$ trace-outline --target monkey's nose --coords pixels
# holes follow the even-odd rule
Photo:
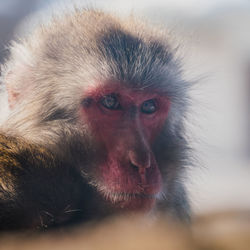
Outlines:
[[[129,151],[129,158],[130,162],[134,167],[138,168],[138,171],[144,173],[146,170],[146,168],[149,168],[151,164],[150,156],[149,152],[143,152],[137,153],[133,151]]]

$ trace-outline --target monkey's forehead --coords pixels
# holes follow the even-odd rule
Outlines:
[[[178,85],[184,91],[183,84],[181,77],[179,61],[175,56],[175,51],[169,44],[166,32],[150,26],[132,17],[124,19],[120,19],[112,15],[98,11],[88,10],[83,10],[61,16],[52,20],[49,24],[39,27],[27,39],[15,44],[12,48],[11,59],[8,65],[12,63],[23,68],[28,64],[29,68],[25,73],[27,77],[32,74],[33,83],[42,86],[45,81],[41,81],[46,77],[46,84],[55,85],[60,89],[60,83],[62,78],[72,84],[79,85],[89,85],[94,80],[112,80],[129,84],[134,87],[145,88],[149,87],[156,88],[162,88],[162,90],[174,95],[178,94]],[[15,72],[15,67],[11,67],[11,71]],[[62,84],[63,88],[68,85]],[[16,69],[16,76],[19,74]]]

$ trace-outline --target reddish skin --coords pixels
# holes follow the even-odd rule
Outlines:
[[[103,194],[106,200],[110,200],[114,207],[119,209],[138,210],[151,210],[155,203],[156,195],[161,191],[162,181],[160,172],[151,147],[158,133],[160,132],[167,117],[170,104],[167,97],[157,92],[131,89],[118,83],[106,83],[85,92],[83,99],[89,101],[82,105],[82,115],[85,121],[87,120],[93,134],[104,150],[105,159],[98,166],[94,175],[97,183],[101,187],[99,191]],[[121,109],[115,110],[108,109],[102,105],[101,101],[103,97],[112,94],[116,94]],[[157,108],[155,112],[151,114],[146,114],[141,111],[141,106],[144,101],[155,99],[157,104]],[[123,194],[117,198],[116,194]],[[130,196],[129,199],[126,195]]]

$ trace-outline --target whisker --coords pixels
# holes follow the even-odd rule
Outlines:
[[[55,218],[53,217],[55,216],[47,211],[40,211],[52,218]]]
[[[68,210],[63,213],[71,213],[78,212],[82,212],[82,210],[80,209],[70,209],[72,210]]]

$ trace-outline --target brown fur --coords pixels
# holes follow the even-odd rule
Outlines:
[[[47,149],[39,145],[32,144],[21,138],[6,136],[0,133],[0,222],[0,230],[25,229],[47,229],[47,227],[54,227],[64,223],[73,218],[81,212],[77,208],[80,206],[82,190],[80,194],[81,187],[79,174],[74,172],[69,163],[63,162],[57,158]]]

